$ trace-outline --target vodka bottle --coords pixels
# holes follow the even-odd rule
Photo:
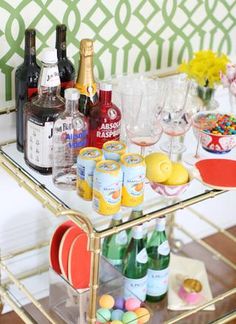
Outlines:
[[[78,102],[80,95],[78,90],[73,88],[69,88],[65,90],[65,111],[59,115],[55,122],[53,132],[53,180],[54,184],[62,189],[76,189],[77,168],[76,167],[77,157],[81,149],[87,145],[88,126],[84,116],[78,111]]]

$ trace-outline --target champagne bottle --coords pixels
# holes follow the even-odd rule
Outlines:
[[[67,29],[66,25],[62,24],[56,26],[56,44],[58,63],[59,74],[61,83],[61,96],[65,97],[64,96],[64,93],[65,89],[74,87],[75,81],[75,69],[72,63],[67,57],[67,56],[66,33]]]
[[[168,241],[166,236],[165,229],[165,225],[166,221],[165,217],[163,218],[158,218],[156,222],[156,228],[153,233],[147,245],[148,259],[148,271],[147,294],[147,300],[151,302],[156,302],[162,300],[165,296],[167,292],[168,286],[169,265],[170,259],[170,250]]]
[[[63,98],[60,95],[60,81],[57,63],[57,56],[56,49],[50,48],[44,50],[42,61],[42,67],[39,80],[38,93],[40,94],[36,98],[27,104],[25,110],[25,127],[26,131],[24,151],[24,155],[26,163],[35,170],[43,174],[49,174],[52,172],[53,156],[53,129],[54,123],[59,113],[64,110],[65,106]]]
[[[124,256],[127,246],[128,239],[126,231],[121,231],[121,232],[109,236],[105,238],[103,243],[102,252],[103,256],[107,258],[108,261],[120,271],[122,271],[123,265]],[[117,226],[121,224],[122,222],[122,214],[119,213],[114,215],[112,220],[111,227]]]
[[[124,261],[123,273],[124,277],[124,292],[125,298],[135,296],[139,298],[140,300],[144,301],[146,297],[147,285],[147,279],[148,259],[147,252],[144,244],[143,237],[143,230],[142,225],[132,227],[132,238],[127,249]]]
[[[25,47],[24,60],[22,64],[17,67],[15,75],[15,89],[16,111],[16,121],[17,149],[22,152],[24,144],[24,124],[23,120],[24,108],[25,103],[37,94],[37,86],[40,70],[40,68],[36,61],[35,39],[36,33],[35,29],[25,29]]]

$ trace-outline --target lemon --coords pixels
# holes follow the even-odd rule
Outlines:
[[[171,174],[168,178],[164,183],[164,184],[169,185],[181,185],[187,183],[189,180],[189,175],[187,170],[181,163],[177,162],[172,162],[172,170]]]
[[[158,152],[157,152],[149,154],[145,157],[146,167],[146,177],[147,177],[149,181],[158,182],[163,182],[167,180],[171,174],[172,170],[172,163],[166,154]]]

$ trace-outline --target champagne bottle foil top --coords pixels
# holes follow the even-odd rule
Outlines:
[[[81,55],[88,56],[92,56],[93,54],[93,40],[89,39],[82,39],[80,43],[80,51]]]
[[[134,226],[132,229],[132,237],[135,239],[142,239],[143,237],[143,226],[141,225],[137,225],[139,226]]]
[[[46,48],[43,53],[42,58],[42,62],[48,64],[53,64],[57,63],[57,50],[54,48]]]
[[[117,213],[112,216],[113,220],[122,220],[123,216],[121,213]]]
[[[99,84],[99,89],[102,91],[112,91],[112,84],[110,83],[102,82],[100,83]]]
[[[67,101],[68,100],[76,101],[77,100],[80,98],[80,92],[75,88],[68,88],[65,90],[64,97]]]

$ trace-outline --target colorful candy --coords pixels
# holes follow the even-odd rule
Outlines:
[[[110,321],[111,317],[111,313],[109,309],[103,308],[101,308],[97,310],[96,315],[96,320],[97,318],[98,322],[103,323],[108,323],[106,322]]]
[[[129,311],[125,313],[124,314],[122,318],[122,322],[125,324],[129,323],[136,324],[138,323],[137,318],[137,316],[135,312]]]
[[[148,323],[148,322],[150,319],[150,314],[148,310],[149,309],[143,308],[145,307],[141,307],[137,309],[136,308],[135,312],[137,316],[138,320],[138,324],[141,324]]]
[[[124,313],[125,312],[119,309],[115,309],[117,310],[113,310],[111,315],[111,319],[114,320],[122,320],[122,318]]]
[[[125,303],[125,306],[126,310],[130,311],[134,311],[136,309],[140,307],[141,302],[136,298],[128,298]]]
[[[121,296],[119,296],[115,298],[115,308],[118,309],[122,309],[120,310],[124,309],[125,305],[125,299]]]
[[[212,113],[206,114],[203,113],[198,115],[197,119],[195,121],[195,126],[200,129],[210,134],[219,135],[232,135],[236,134],[236,119],[233,115],[216,113],[216,114]]]
[[[106,294],[108,295],[102,295],[99,300],[99,305],[103,308],[109,309],[113,308],[113,307],[115,303],[115,302],[114,298],[110,295]]]

